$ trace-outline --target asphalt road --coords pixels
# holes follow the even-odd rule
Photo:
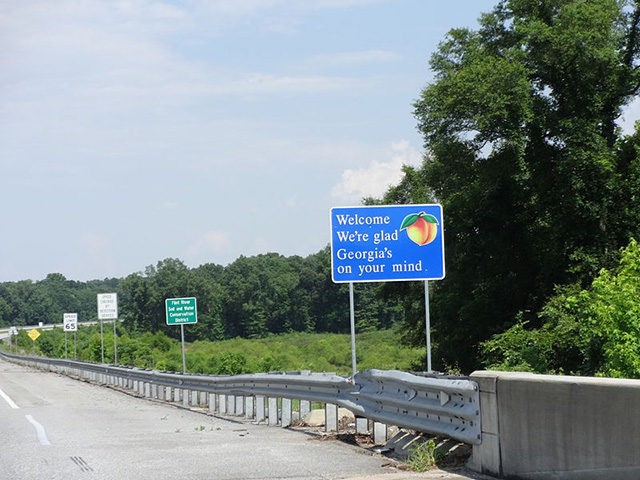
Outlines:
[[[347,478],[396,480],[401,478],[440,479],[480,478],[438,471],[421,474],[400,472],[389,466],[389,459],[337,441],[325,441],[298,431],[231,421],[138,398],[106,388],[82,382],[51,373],[29,369],[0,360],[0,478],[8,480],[71,480],[80,479],[147,480],[178,479],[182,480],[281,479],[338,479]]]

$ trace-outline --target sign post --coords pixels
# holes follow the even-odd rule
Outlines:
[[[331,252],[332,280],[336,283],[350,283],[350,299],[353,323],[353,302],[352,283],[357,282],[409,281],[425,281],[425,323],[427,342],[427,370],[431,372],[431,355],[428,280],[439,280],[445,277],[444,258],[443,216],[441,204],[422,204],[420,205],[394,205],[347,207],[336,207],[331,209],[330,217],[331,229]],[[355,334],[352,326],[352,355],[353,373],[355,376]]]
[[[186,356],[184,334],[184,324],[197,324],[197,302],[195,297],[187,297],[185,298],[173,298],[165,300],[166,320],[167,325],[180,325],[181,329],[182,357],[183,369],[183,373],[186,373]]]
[[[75,352],[75,333],[77,330],[77,320],[78,316],[77,313],[63,313],[63,329],[65,333],[65,358],[68,358],[68,345],[67,332],[74,332],[74,354]]]
[[[12,346],[13,348],[12,338],[14,335],[18,335],[18,331],[17,327],[13,326],[12,325],[9,329],[9,345],[12,350]]]
[[[104,363],[104,347],[103,320],[114,320],[114,364],[117,364],[117,349],[116,330],[116,326],[118,315],[118,308],[117,293],[97,294],[98,314],[98,318],[100,321],[101,343],[101,353],[102,363]]]

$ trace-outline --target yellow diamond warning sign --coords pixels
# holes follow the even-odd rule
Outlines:
[[[32,329],[26,334],[34,341],[34,343],[41,334],[38,330],[34,329]]]

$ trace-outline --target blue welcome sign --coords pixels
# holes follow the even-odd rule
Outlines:
[[[444,246],[444,229],[442,207],[437,204],[424,204],[420,205],[404,205],[337,207],[331,209],[331,242],[332,278],[335,283],[413,280],[439,280],[445,277]]]

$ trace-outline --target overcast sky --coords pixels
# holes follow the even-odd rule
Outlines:
[[[45,0],[0,0],[0,168],[1,174],[0,281],[39,280],[56,271],[75,281],[126,276],[168,257],[179,258],[192,268],[204,263],[228,264],[238,257],[270,252],[307,256],[329,244],[329,208],[359,204],[362,196],[381,196],[389,185],[399,182],[402,164],[417,165],[423,152],[411,105],[432,77],[427,60],[450,28],[477,25],[478,14],[489,10],[498,0]]]

